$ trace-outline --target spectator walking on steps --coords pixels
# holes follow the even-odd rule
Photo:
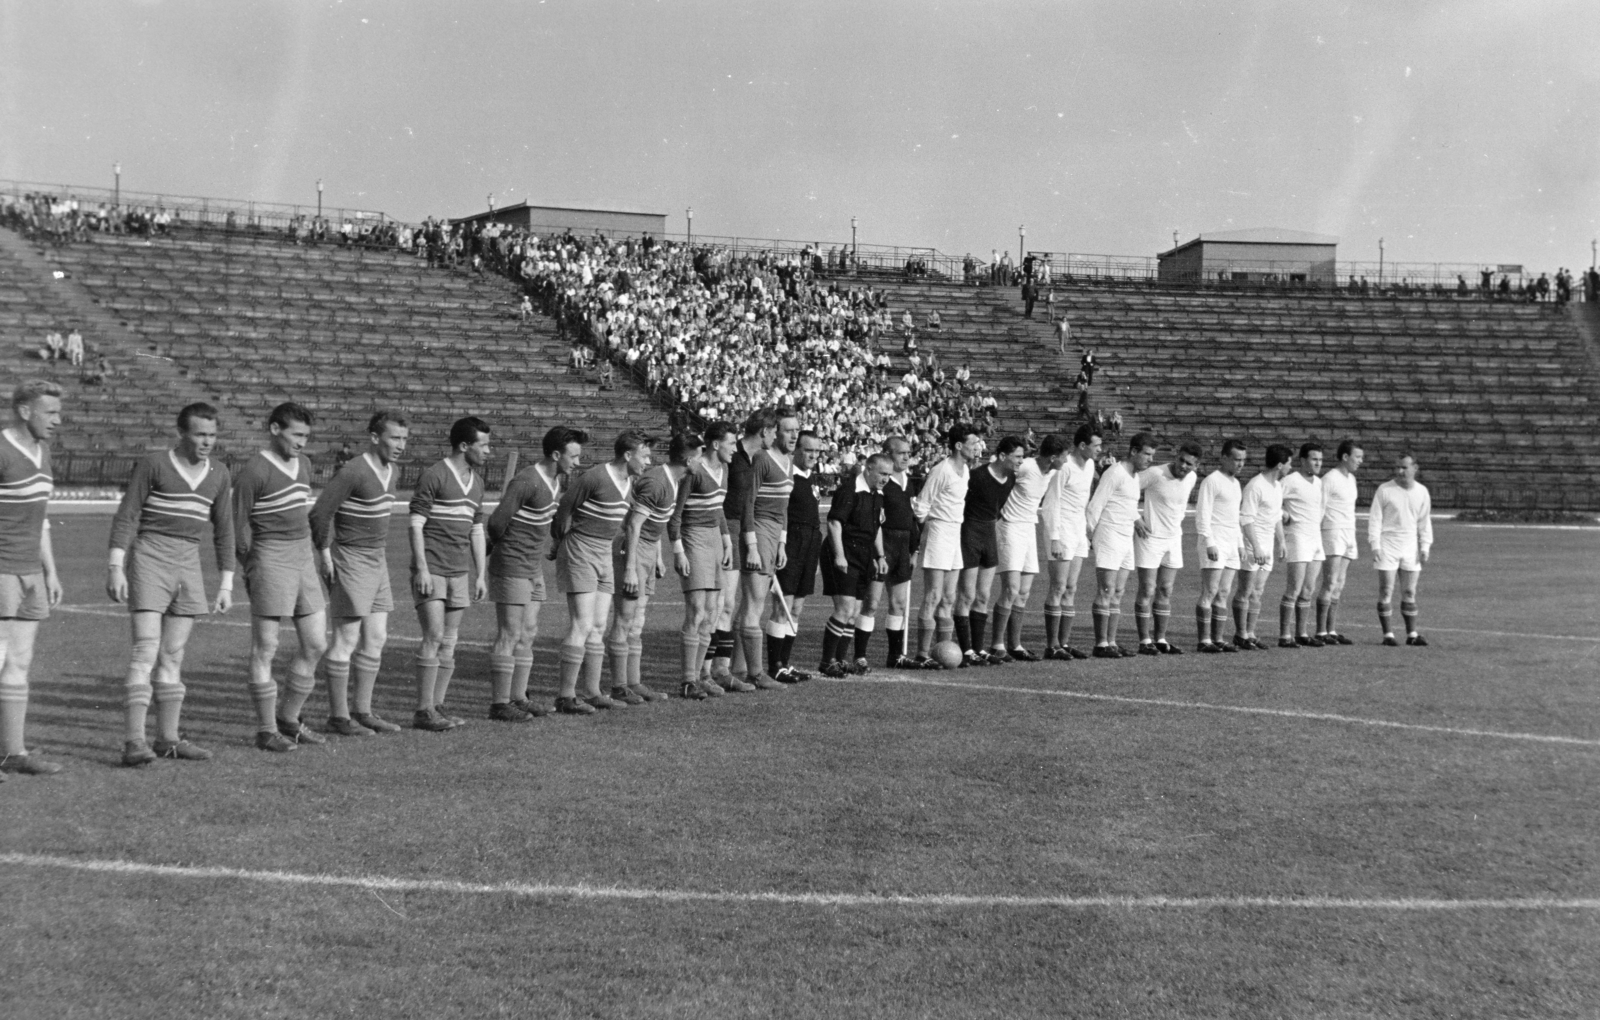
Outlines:
[[[1071,332],[1068,317],[1063,313],[1055,325],[1058,341],[1058,353],[1064,357],[1068,356],[1068,350]]]
[[[1021,289],[1024,306],[1024,317],[1032,318],[1034,308],[1037,298],[1037,288],[1031,276],[1026,276]]]
[[[1092,387],[1097,368],[1096,355],[1094,348],[1087,348],[1080,360],[1080,370],[1086,376],[1088,385]]]

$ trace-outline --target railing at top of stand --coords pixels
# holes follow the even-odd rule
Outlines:
[[[94,210],[103,205],[106,209],[168,211],[183,224],[227,225],[230,213],[239,228],[286,229],[300,216],[310,220],[319,213],[316,203],[294,204],[142,192],[125,189],[0,179],[0,199],[19,201],[28,195],[42,195],[57,200],[77,200],[81,213]],[[355,226],[398,223],[381,211],[324,205],[321,215],[334,230],[347,219]]]

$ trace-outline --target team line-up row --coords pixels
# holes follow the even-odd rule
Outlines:
[[[816,466],[823,444],[792,412],[770,410],[670,438],[661,464],[656,438],[633,430],[617,437],[609,461],[584,467],[585,431],[557,426],[543,436],[542,458],[510,479],[493,513],[485,513],[483,469],[490,452],[490,424],[467,416],[450,428],[450,454],[424,471],[409,502],[410,593],[423,634],[414,658],[414,729],[445,733],[466,721],[445,709],[463,613],[475,602],[493,602],[498,632],[490,653],[490,720],[521,724],[551,711],[527,696],[549,559],[571,620],[559,650],[557,713],[584,714],[666,698],[641,682],[642,629],[658,581],[676,574],[684,594],[679,697],[696,700],[784,687],[811,677],[789,663],[801,616],[819,573],[831,604],[819,671],[832,678],[868,672],[870,639],[883,612],[890,669],[945,669],[1028,661],[1180,654],[1167,635],[1174,581],[1185,560],[1181,529],[1203,451],[1189,443],[1157,467],[1153,437],[1134,435],[1125,456],[1096,474],[1103,439],[1095,425],[1044,439],[1032,457],[1019,437],[1001,438],[992,457],[976,429],[958,424],[946,433],[947,454],[919,480],[910,474],[911,443],[895,436],[836,485],[825,517]],[[404,416],[382,411],[369,420],[369,444],[313,499],[306,447],[313,413],[292,401],[270,412],[266,446],[233,476],[213,458],[219,412],[199,402],[177,412],[177,444],[137,463],[112,523],[106,593],[131,611],[132,649],[125,682],[123,763],[211,757],[181,733],[183,653],[196,618],[232,608],[235,573],[243,572],[252,618],[248,686],[257,719],[256,746],[279,753],[328,739],[301,720],[319,665],[327,683],[329,733],[353,738],[400,730],[371,707],[394,599],[386,553],[397,469],[410,437]],[[1326,474],[1320,444],[1267,447],[1264,468],[1241,486],[1247,449],[1231,439],[1196,493],[1196,554],[1203,582],[1195,617],[1202,653],[1267,648],[1254,632],[1267,579],[1280,559],[1287,566],[1278,645],[1287,649],[1351,643],[1335,627],[1346,570],[1358,556],[1355,503],[1362,449],[1346,439]],[[61,388],[39,379],[17,386],[0,456],[0,771],[47,775],[60,769],[25,747],[28,677],[37,627],[62,596],[49,538],[50,441],[62,422]],[[1385,644],[1395,645],[1390,602],[1398,586],[1409,644],[1425,645],[1416,627],[1416,581],[1432,542],[1428,495],[1406,454],[1373,499],[1368,529]],[[1095,571],[1093,651],[1072,644],[1078,577],[1090,557]],[[1023,613],[1040,569],[1047,575],[1043,656],[1022,646]],[[1125,586],[1136,575],[1137,653],[1116,643]],[[208,600],[198,549],[209,531],[220,573],[216,595]],[[280,687],[272,669],[285,619],[299,639]],[[911,581],[920,568],[924,585],[914,646],[906,643]],[[147,740],[150,706],[156,709],[156,740]]]

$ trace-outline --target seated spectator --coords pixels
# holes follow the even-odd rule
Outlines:
[[[52,329],[45,337],[45,352],[41,355],[45,360],[54,361],[64,357],[65,347],[65,340],[60,332]]]
[[[940,315],[937,309],[930,311],[928,317],[928,329],[934,331],[942,331],[942,323]]]
[[[612,363],[608,360],[601,363],[599,374],[599,388],[602,390],[614,390],[615,388]]]
[[[80,376],[81,381],[87,384],[100,385],[113,376],[113,370],[106,358],[102,355],[98,357],[93,367],[85,369]]]
[[[75,325],[66,338],[65,345],[65,356],[74,367],[82,367],[84,360],[84,338]]]

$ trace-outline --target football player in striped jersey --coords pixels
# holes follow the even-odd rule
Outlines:
[[[548,714],[546,708],[527,699],[527,691],[533,662],[532,645],[537,635],[540,610],[547,599],[544,568],[550,544],[550,528],[566,483],[579,469],[588,432],[559,425],[547,431],[542,442],[543,459],[518,473],[506,488],[487,525],[489,597],[496,605],[497,633],[489,658],[494,692],[489,717],[506,722]]]
[[[274,407],[268,418],[268,446],[247,462],[234,480],[235,555],[244,572],[252,619],[249,689],[258,713],[258,747],[280,752],[300,743],[323,744],[326,738],[304,726],[299,715],[313,688],[316,665],[326,650],[326,603],[316,568],[309,523],[311,465],[302,452],[312,431],[312,412],[297,403],[287,402]],[[272,676],[273,660],[279,646],[280,623],[283,617],[292,618],[299,646],[287,669],[282,697]],[[270,739],[275,732],[284,740]]]
[[[666,697],[642,684],[643,633],[648,605],[667,569],[660,538],[676,509],[679,484],[687,469],[680,451],[675,462],[650,466],[634,481],[630,506],[612,550],[615,585],[612,622],[605,636],[612,680],[610,698],[634,706]]]
[[[771,444],[757,452],[752,459],[751,475],[739,515],[742,556],[738,623],[743,647],[747,683],[759,689],[780,690],[785,686],[763,670],[761,619],[775,574],[785,565],[788,505],[793,483],[792,453],[800,430],[798,419],[790,412],[776,414],[777,423]]]
[[[398,732],[400,727],[374,714],[372,698],[386,640],[388,615],[394,610],[386,548],[395,494],[396,462],[406,450],[409,433],[408,421],[398,414],[380,410],[368,420],[369,450],[347,462],[318,497],[309,516],[320,571],[329,589],[334,634],[322,661],[330,705],[329,732],[350,736]],[[355,678],[354,708],[349,701],[349,680]]]
[[[13,422],[0,433],[0,741],[0,771],[44,776],[60,771],[61,766],[30,753],[24,742],[31,660],[39,622],[62,600],[62,589],[55,567],[46,512],[53,485],[48,443],[61,421],[61,387],[47,380],[27,380],[16,387],[12,399]]]
[[[206,760],[212,753],[183,739],[179,727],[184,690],[181,680],[182,658],[196,617],[231,609],[236,559],[231,477],[224,466],[209,460],[218,435],[218,409],[206,403],[190,403],[177,413],[178,444],[170,450],[151,454],[137,464],[112,523],[106,592],[114,602],[128,604],[132,633],[132,654],[124,686],[124,765],[147,765],[159,756],[185,760]],[[208,604],[198,544],[210,525],[220,579],[216,599]],[[257,745],[265,749],[293,750],[296,745],[274,727],[257,732]],[[153,748],[146,741],[147,711],[153,699],[158,707],[158,738]]]
[[[412,590],[422,636],[415,658],[417,704],[413,717],[413,728],[438,733],[461,726],[465,720],[442,711],[455,666],[454,653],[465,608],[487,596],[486,545],[483,509],[484,481],[482,473],[490,452],[490,427],[482,419],[471,416],[455,420],[449,434],[451,454],[427,469],[418,481],[409,505]]]

